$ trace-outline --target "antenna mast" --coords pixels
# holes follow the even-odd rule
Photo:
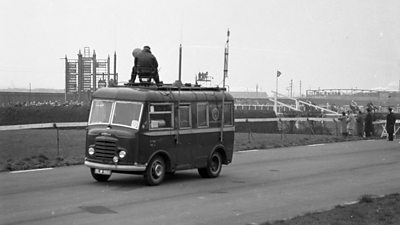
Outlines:
[[[179,83],[181,83],[181,76],[182,60],[182,44],[180,44],[179,51],[179,68],[178,72],[179,70],[178,77]]]
[[[225,102],[225,80],[228,75],[228,65],[229,47],[229,40],[230,32],[228,28],[227,35],[227,40],[225,45],[224,60],[224,66],[223,77],[222,100],[222,105],[221,128],[221,132],[220,136],[221,138],[221,142],[222,144],[224,140],[223,137],[224,119],[225,110],[224,105],[225,105],[224,100]]]

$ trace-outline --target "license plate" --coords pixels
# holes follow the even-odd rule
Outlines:
[[[96,169],[94,170],[95,174],[110,175],[111,175],[111,170]]]

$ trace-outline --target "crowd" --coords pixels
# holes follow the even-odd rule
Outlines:
[[[340,122],[340,128],[342,136],[350,136],[371,137],[374,133],[374,128],[373,123],[374,119],[370,108],[367,108],[367,114],[364,116],[360,109],[356,115],[350,110],[346,112],[342,112],[342,115],[338,119]],[[388,140],[393,142],[393,136],[396,120],[391,108],[387,108],[389,112],[386,118],[385,128],[388,135]]]
[[[4,103],[1,104],[1,107],[19,107],[38,106],[82,106],[85,104],[81,101],[67,101],[63,102],[55,101],[32,101],[30,102],[16,102],[12,104],[8,104]]]

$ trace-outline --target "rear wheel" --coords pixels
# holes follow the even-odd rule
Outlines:
[[[144,179],[147,185],[152,186],[160,184],[163,180],[165,176],[166,171],[166,167],[164,159],[160,156],[157,156],[153,158],[148,165],[148,166],[144,175]]]
[[[93,168],[90,169],[92,177],[99,182],[105,182],[109,180],[107,179],[109,179],[111,175],[96,174],[95,171],[95,169]]]
[[[222,161],[221,154],[218,152],[214,152],[208,161],[207,166],[206,168],[199,168],[198,171],[201,177],[206,178],[214,178],[218,177],[221,171],[222,167]]]

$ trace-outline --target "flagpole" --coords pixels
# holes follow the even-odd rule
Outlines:
[[[277,99],[278,91],[278,78],[281,74],[281,73],[278,69],[276,76],[276,89],[275,94],[274,109],[276,116],[278,113]]]
[[[275,92],[275,96],[274,107],[275,115],[278,115],[278,78],[281,74],[282,73],[278,70],[277,72],[276,70],[276,79]]]
[[[278,86],[278,75],[276,75],[276,89],[275,94],[274,105],[274,109],[276,115],[277,113],[277,100]]]

